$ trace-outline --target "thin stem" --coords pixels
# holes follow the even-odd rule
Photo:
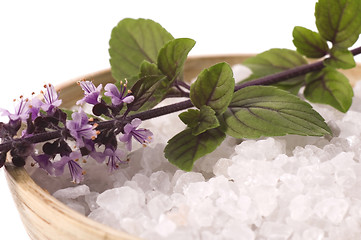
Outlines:
[[[186,83],[183,81],[177,81],[176,84],[183,87],[188,90],[190,90],[190,86]]]
[[[307,73],[320,70],[324,67],[323,60],[308,64],[307,64],[299,66],[280,72],[270,75],[269,75],[256,79],[243,83],[235,87],[235,91],[239,90],[248,86],[261,85],[268,85],[276,83],[287,80],[291,78],[292,78],[303,75]],[[361,47],[359,47],[352,50],[351,49],[351,53],[355,56],[361,53]]]
[[[147,111],[131,115],[127,118],[131,119],[138,118],[142,120],[146,120],[157,117],[176,112],[182,110],[189,109],[187,108],[193,107],[191,100],[186,100],[184,101],[157,108],[152,109]]]

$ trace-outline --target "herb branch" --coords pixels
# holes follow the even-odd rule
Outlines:
[[[271,49],[246,60],[242,64],[251,69],[252,75],[236,85],[231,67],[224,61],[201,71],[195,82],[190,85],[183,80],[183,68],[188,55],[195,44],[194,40],[187,38],[176,39],[159,24],[151,20],[143,19],[124,19],[113,29],[109,43],[111,71],[116,82],[97,86],[87,80],[78,82],[84,92],[84,96],[77,105],[91,105],[92,113],[86,113],[81,109],[75,112],[59,108],[62,101],[51,84],[44,85],[43,100],[36,97],[29,99],[19,98],[14,113],[1,108],[0,113],[9,117],[8,123],[0,123],[0,167],[4,165],[8,152],[11,156],[13,165],[24,166],[28,159],[33,159],[33,164],[43,169],[53,176],[60,176],[68,165],[74,183],[82,182],[84,172],[78,159],[88,156],[101,163],[107,164],[110,171],[114,171],[122,164],[127,163],[127,155],[132,149],[132,138],[144,145],[151,142],[153,135],[152,131],[139,127],[142,121],[180,111],[179,117],[185,125],[185,129],[169,140],[164,150],[165,157],[173,164],[184,170],[190,171],[197,159],[213,151],[220,145],[227,135],[237,138],[258,138],[264,136],[279,136],[290,134],[317,136],[333,135],[331,131],[320,114],[315,111],[310,104],[298,97],[300,93],[310,102],[327,104],[342,112],[346,112],[352,104],[353,90],[347,78],[338,70],[352,68],[356,66],[353,56],[361,54],[361,46],[350,50],[361,33],[361,0],[346,0],[341,3],[335,0],[320,0],[316,3],[315,12],[317,32],[298,26],[293,29],[293,42],[297,51],[286,49]],[[184,97],[188,99],[157,108],[158,103],[169,97]],[[306,58],[320,59],[309,64]]]

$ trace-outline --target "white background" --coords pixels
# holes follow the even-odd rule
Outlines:
[[[206,1],[186,0],[178,1],[134,0],[130,1],[110,0],[103,1],[85,0],[40,1],[36,0],[0,1],[0,108],[13,109],[12,99],[17,98],[21,95],[28,96],[33,92],[38,93],[45,83],[59,84],[64,81],[89,73],[104,69],[109,67],[108,54],[108,45],[111,29],[122,19],[127,17],[138,18],[149,18],[158,22],[170,32],[175,38],[184,37],[192,38],[198,42],[189,55],[206,55],[232,53],[258,53],[276,47],[281,47],[294,49],[292,42],[292,30],[294,26],[299,25],[315,30],[314,17],[314,5],[317,0],[254,0],[250,1],[240,0]],[[1,239],[29,239],[23,227],[15,208],[4,177],[3,169],[0,169],[0,227]]]

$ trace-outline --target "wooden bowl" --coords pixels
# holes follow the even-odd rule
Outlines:
[[[59,240],[63,239],[70,240],[134,240],[139,238],[114,229],[94,221],[82,215],[71,209],[53,197],[44,189],[43,189],[34,182],[24,168],[17,168],[8,163],[5,165],[6,171],[6,178],[13,197],[24,225],[31,239],[36,240]],[[74,105],[76,101],[82,97],[82,90],[74,84],[84,78],[93,80],[95,84],[114,82],[109,69],[91,74],[69,81],[58,87],[60,89],[64,107],[69,107]],[[225,61],[232,65],[239,63],[252,55],[229,55],[225,56],[199,57],[192,57],[187,60],[184,73],[185,79],[189,80],[197,76],[201,70],[219,62]],[[359,79],[361,79],[361,64],[355,68],[344,72],[353,84]]]

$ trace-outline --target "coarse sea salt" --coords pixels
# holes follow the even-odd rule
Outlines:
[[[144,122],[142,126],[151,129],[155,135],[154,140],[148,147],[138,149],[131,153],[129,163],[110,175],[105,166],[89,160],[84,166],[87,173],[83,184],[75,186],[71,183],[68,173],[56,179],[48,176],[41,170],[29,169],[35,181],[68,206],[97,221],[145,239],[226,239],[249,240],[258,239],[283,240],[360,239],[361,231],[361,83],[354,86],[355,96],[350,110],[344,114],[324,105],[313,104],[314,108],[322,115],[334,132],[334,136],[321,138],[296,136],[273,137],[243,141],[227,138],[217,150],[197,161],[192,172],[181,171],[167,161],[162,154],[167,140],[184,128],[176,113]],[[234,68],[237,79],[242,79],[250,72],[237,64]]]

